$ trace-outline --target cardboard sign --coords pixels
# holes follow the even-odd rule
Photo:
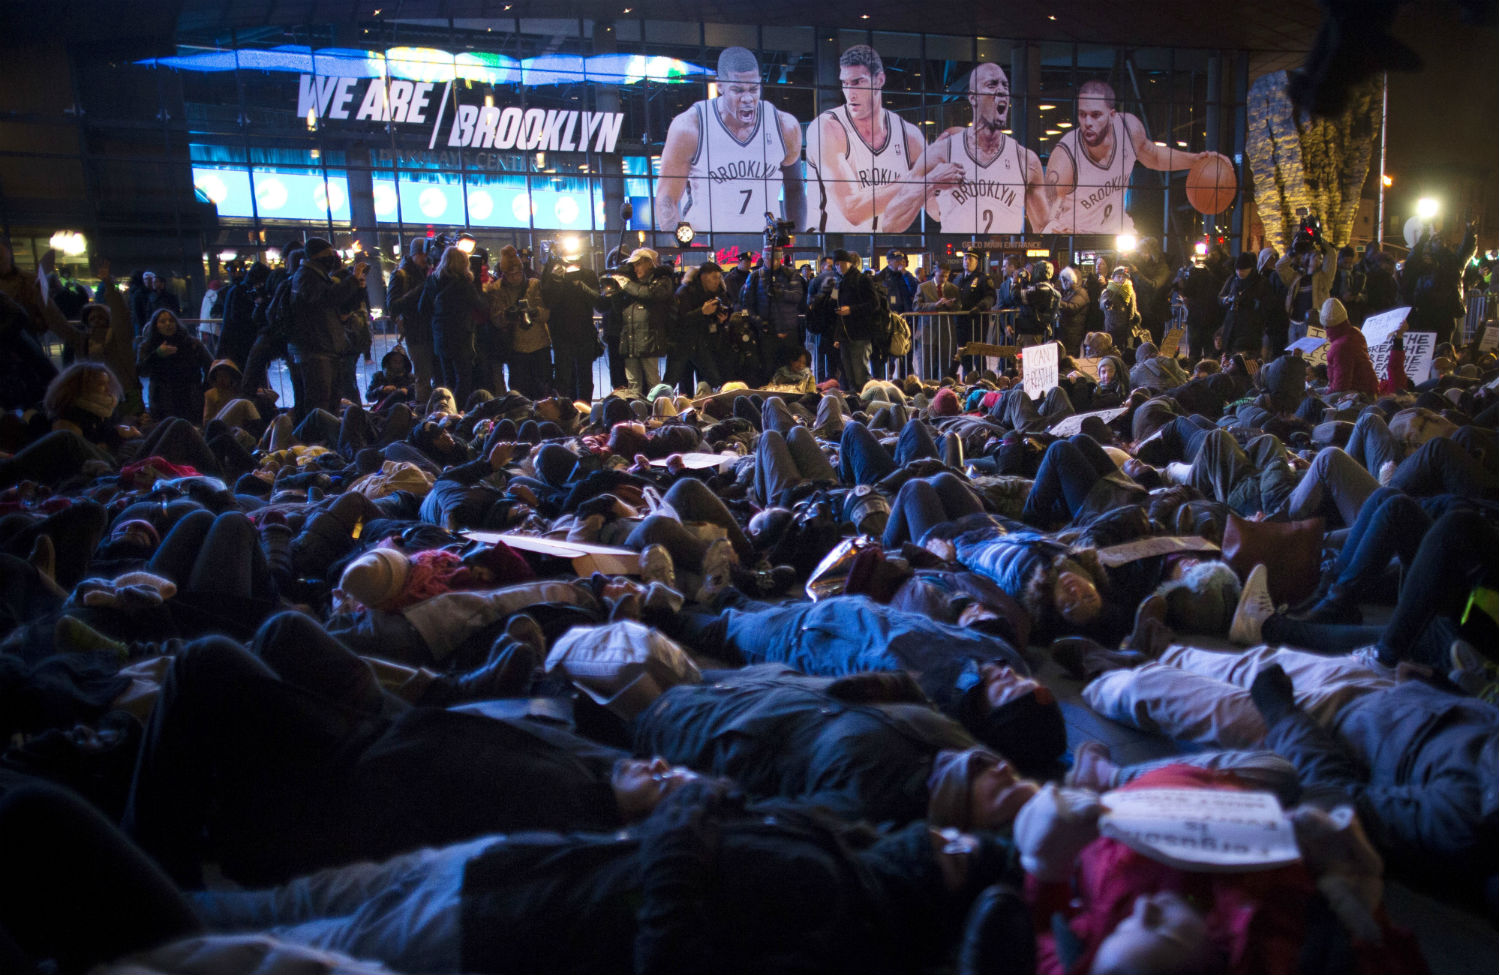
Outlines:
[[[1411,309],[1410,307],[1401,307],[1367,317],[1361,328],[1370,349],[1387,342],[1406,321]]]
[[[1185,330],[1181,327],[1175,327],[1167,331],[1159,348],[1160,355],[1169,358],[1176,358]]]
[[[1071,358],[1075,369],[1095,382],[1098,382],[1098,364],[1101,358],[1095,357],[1086,357],[1079,356]]]
[[[1082,423],[1087,417],[1096,416],[1107,424],[1127,412],[1128,408],[1122,407],[1074,415],[1060,420],[1049,429],[1049,433],[1060,438],[1073,436],[1081,432]]]
[[[1099,820],[1100,834],[1123,843],[1144,856],[1188,872],[1245,872],[1275,869],[1298,862],[1301,858],[1291,826],[1274,795],[1268,792],[1228,790],[1163,788],[1115,790],[1100,797],[1106,811]]]
[[[1006,358],[1014,357],[1020,353],[1020,347],[1012,345],[1000,345],[978,342],[968,342],[962,348],[959,354],[963,356],[993,357]]]
[[[689,452],[680,455],[684,467],[690,470],[725,469],[741,459],[741,455],[725,453],[721,454],[698,452]],[[667,464],[667,458],[651,460],[651,466],[665,468]]]
[[[1480,352],[1496,352],[1498,347],[1500,347],[1500,334],[1497,334],[1497,325],[1485,325],[1479,341],[1478,348]]]
[[[1052,342],[1042,345],[1028,347],[1021,351],[1021,362],[1023,378],[1023,387],[1027,396],[1035,399],[1058,385],[1058,346]]]
[[[586,578],[595,571],[608,575],[638,575],[640,571],[639,561],[640,553],[630,549],[528,535],[465,530],[463,534],[467,537],[489,544],[500,542],[515,550],[571,560],[575,573]]]
[[[1408,332],[1403,337],[1406,375],[1415,383],[1425,382],[1428,378],[1434,356],[1436,341],[1436,332]],[[1387,341],[1379,346],[1370,346],[1369,352],[1377,379],[1387,378],[1391,341]]]
[[[1157,556],[1190,552],[1217,555],[1221,551],[1219,545],[1199,536],[1155,536],[1097,549],[1096,554],[1105,568],[1113,568],[1143,559]]]

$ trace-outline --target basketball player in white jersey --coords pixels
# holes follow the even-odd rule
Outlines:
[[[1049,205],[1043,168],[1038,155],[1001,131],[1009,126],[1010,95],[1007,74],[995,63],[979,63],[970,74],[968,100],[973,110],[973,125],[941,136],[928,151],[935,161],[956,163],[963,171],[962,182],[936,192],[928,204],[928,213],[941,223],[941,232],[978,235],[1023,233],[1026,219],[1035,230],[1049,223]]]
[[[822,113],[808,126],[808,175],[816,180],[818,196],[817,226],[810,228],[817,232],[898,233],[908,230],[933,192],[956,181],[962,169],[950,164],[935,167],[925,156],[925,141],[919,129],[880,104],[885,78],[881,57],[868,45],[856,45],[844,51],[839,60],[839,76],[846,104]]]
[[[1060,139],[1047,161],[1046,176],[1052,208],[1052,221],[1045,233],[1133,234],[1134,226],[1123,205],[1135,161],[1155,171],[1187,170],[1203,154],[1179,151],[1149,140],[1142,121],[1132,114],[1115,111],[1115,92],[1105,81],[1087,81],[1079,88],[1077,106],[1077,127]]]
[[[672,120],[664,146],[654,206],[657,230],[673,231],[685,220],[697,231],[759,232],[765,229],[767,213],[783,213],[777,190],[783,190],[786,218],[803,227],[805,219],[805,189],[799,165],[802,143],[799,121],[763,100],[760,66],[754,54],[744,47],[730,47],[721,52],[717,67],[718,97],[699,101]]]

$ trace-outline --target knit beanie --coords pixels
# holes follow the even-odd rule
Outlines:
[[[1251,270],[1255,269],[1256,263],[1256,256],[1247,251],[1240,253],[1236,259],[1235,270]]]
[[[508,244],[500,249],[497,260],[497,269],[502,274],[523,271],[523,265],[516,249],[513,245]]]
[[[960,412],[960,405],[956,393],[950,388],[943,388],[938,391],[933,398],[928,411],[931,416],[957,416]]]
[[[1319,319],[1324,328],[1328,328],[1349,322],[1346,309],[1339,299],[1331,297],[1324,301],[1319,312]]]
[[[1274,261],[1277,256],[1276,251],[1272,247],[1267,247],[1260,250],[1257,260],[1257,267],[1262,269],[1268,264]]]
[[[314,237],[308,239],[303,246],[304,255],[306,259],[312,259],[316,258],[322,254],[333,250],[331,243],[323,238]]]
[[[377,548],[363,554],[348,564],[342,576],[339,587],[348,595],[365,606],[375,608],[395,600],[402,593],[410,571],[410,562],[402,552],[387,548]]]
[[[971,813],[970,792],[973,781],[980,773],[1001,763],[1001,757],[982,745],[963,750],[942,750],[936,756],[927,783],[929,793],[928,822],[931,827],[950,827],[965,831],[973,825]]]

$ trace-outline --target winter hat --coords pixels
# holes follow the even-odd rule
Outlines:
[[[934,416],[957,416],[960,412],[960,405],[956,393],[950,388],[942,388],[935,394],[928,409],[929,415]]]
[[[833,256],[835,263],[845,262],[858,265],[860,259],[853,252],[843,249],[839,249],[834,252]]]
[[[1319,312],[1319,319],[1324,328],[1328,328],[1348,322],[1347,311],[1339,299],[1331,297],[1324,301]]]
[[[516,249],[513,245],[508,244],[500,249],[497,260],[497,268],[500,274],[505,274],[523,271],[524,267]]]
[[[1276,260],[1277,256],[1275,249],[1267,246],[1260,251],[1257,260],[1257,267],[1262,269],[1268,264]]]
[[[1076,270],[1070,266],[1063,268],[1059,275],[1059,280],[1064,290],[1073,290],[1077,285],[1078,278]]]
[[[1066,750],[1066,731],[1060,710],[1055,700],[1050,697],[1044,702],[1037,692],[1027,693],[996,708],[989,707],[984,684],[979,683],[965,694],[964,724],[980,741],[996,750],[1026,775],[1044,775],[1053,769],[1059,757]]]
[[[1256,266],[1256,257],[1251,253],[1247,251],[1240,253],[1236,259],[1235,266],[1236,270],[1254,270]]]
[[[675,392],[674,386],[664,383],[660,383],[650,389],[646,399],[653,403],[658,399],[664,396],[671,397]]]
[[[214,379],[214,373],[222,368],[231,371],[237,380],[242,374],[240,368],[231,360],[227,358],[222,358],[211,363],[206,377],[211,381]]]
[[[410,573],[410,562],[404,554],[394,549],[377,548],[363,554],[351,562],[344,570],[339,587],[348,595],[367,607],[379,607],[394,600],[401,594]]]
[[[651,248],[639,247],[632,251],[625,260],[624,264],[632,266],[642,259],[647,259],[654,265],[659,264],[659,256],[657,252]]]
[[[408,252],[409,256],[417,256],[425,253],[428,241],[426,237],[414,237],[409,241]]]
[[[982,745],[963,750],[943,750],[938,753],[927,781],[929,799],[927,820],[930,826],[941,828],[950,827],[965,831],[975,825],[972,821],[970,795],[972,784],[979,774],[1000,764],[1004,759]]]
[[[1157,591],[1167,602],[1167,617],[1174,629],[1193,634],[1220,634],[1224,632],[1234,614],[1241,592],[1241,584],[1233,569],[1223,562],[1200,562],[1188,569],[1181,579],[1164,583]]]
[[[325,253],[333,250],[331,243],[323,238],[314,237],[307,240],[303,246],[304,256],[307,259],[314,259]]]

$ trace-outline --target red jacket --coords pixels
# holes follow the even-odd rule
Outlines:
[[[1316,892],[1313,880],[1301,863],[1273,870],[1242,873],[1190,873],[1149,859],[1116,840],[1100,837],[1081,853],[1072,884],[1043,885],[1028,879],[1028,892],[1038,936],[1037,970],[1050,975],[1088,971],[1099,943],[1132,911],[1137,896],[1170,889],[1205,907],[1205,915],[1211,938],[1228,961],[1226,973],[1289,973],[1298,971],[1309,906]],[[1381,946],[1365,946],[1355,952],[1359,972],[1420,972],[1426,969],[1413,939],[1383,923],[1386,937]],[[1176,764],[1147,773],[1123,788],[1242,788],[1235,776]],[[1082,950],[1071,966],[1065,966],[1059,957],[1051,916],[1061,912]]]
[[[1327,336],[1330,342],[1327,357],[1330,392],[1359,392],[1375,398],[1381,394],[1366,341],[1361,331],[1348,321],[1327,327]]]

